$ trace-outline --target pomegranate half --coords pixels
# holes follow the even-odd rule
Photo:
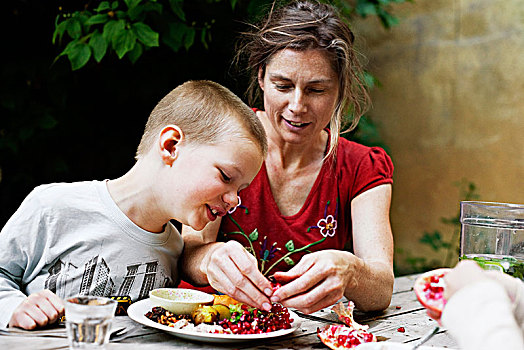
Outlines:
[[[431,316],[438,320],[441,316],[442,311],[446,302],[446,300],[443,295],[445,286],[443,278],[451,269],[449,268],[441,268],[433,270],[424,273],[416,279],[414,286],[414,290],[418,300],[425,308],[432,311]]]

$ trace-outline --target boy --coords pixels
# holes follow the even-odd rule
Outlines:
[[[0,233],[0,325],[32,329],[54,322],[63,312],[63,298],[78,294],[109,296],[114,295],[130,295],[133,301],[146,297],[152,288],[177,285],[179,279],[177,261],[183,249],[183,241],[178,231],[169,221],[174,219],[199,231],[238,204],[237,193],[248,185],[258,172],[267,151],[266,137],[262,125],[250,108],[228,89],[209,81],[190,81],[176,88],[160,101],[150,115],[136,155],[137,162],[124,176],[113,180],[50,184],[37,187],[27,197]]]

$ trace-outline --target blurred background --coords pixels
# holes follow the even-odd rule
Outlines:
[[[395,163],[394,187],[391,217],[395,241],[395,268],[398,275],[457,263],[460,230],[459,207],[460,200],[480,200],[524,204],[524,3],[519,0],[335,0],[330,2],[338,7],[351,24],[367,70],[373,105],[356,130],[346,137],[368,145],[379,145],[387,150]],[[0,226],[4,225],[33,187],[43,183],[113,178],[123,175],[134,164],[134,155],[149,113],[161,98],[179,84],[190,79],[207,79],[219,82],[243,97],[248,82],[244,75],[231,67],[236,36],[271,5],[271,0],[167,0],[59,1],[13,0],[0,3],[1,29],[4,37],[0,66]]]

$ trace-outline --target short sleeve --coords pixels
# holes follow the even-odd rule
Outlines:
[[[383,149],[379,147],[371,147],[367,153],[362,157],[355,174],[355,182],[353,186],[353,192],[351,198],[353,198],[366,191],[380,185],[393,183],[393,173],[394,167],[391,159]]]

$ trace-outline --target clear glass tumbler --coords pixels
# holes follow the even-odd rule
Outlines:
[[[115,314],[117,305],[117,301],[108,298],[93,296],[78,296],[67,299],[65,303],[65,311],[66,325],[70,348],[73,349],[103,349],[108,342],[110,334],[112,320]]]
[[[461,201],[461,226],[460,259],[469,259],[474,260],[485,269],[499,270],[524,280],[524,205],[503,203],[471,201]]]

